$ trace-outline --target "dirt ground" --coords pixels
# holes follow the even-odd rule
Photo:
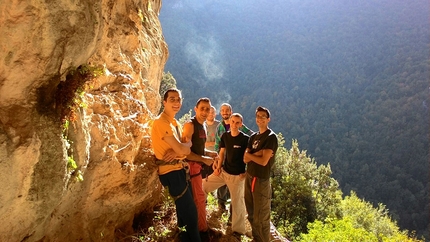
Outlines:
[[[208,211],[207,221],[209,227],[220,232],[222,232],[223,235],[219,238],[213,238],[212,237],[211,242],[218,242],[241,241],[252,241],[252,239],[251,238],[244,235],[242,235],[240,239],[232,235],[233,231],[231,230],[231,226],[228,226],[227,223],[229,214],[228,211],[228,206],[230,206],[231,205],[227,205],[227,211],[223,212],[224,211],[219,211],[218,208]],[[246,222],[246,229],[250,234],[251,232],[251,227],[248,221],[246,219],[245,224]]]
[[[227,225],[228,217],[229,214],[228,211],[224,212],[220,211],[217,209],[212,209],[214,210],[208,211],[208,215],[207,219],[209,227],[215,229],[219,231],[223,234],[220,238],[216,239],[217,238],[211,239],[211,242],[226,242],[233,241],[246,242],[250,242],[254,240],[250,237],[243,235],[239,238],[232,235],[231,227]],[[289,242],[287,239],[283,238],[271,223],[271,242]],[[250,223],[246,219],[246,225],[247,234],[251,235],[251,228]]]
[[[175,209],[173,203],[158,207],[158,211],[154,211],[154,214],[149,215],[145,218],[141,219],[135,228],[136,228],[137,233],[118,240],[121,241],[130,241],[134,242],[151,241],[156,241],[163,242],[167,241],[172,242],[180,242],[178,235],[179,235],[179,230],[177,227]],[[238,237],[234,236],[230,226],[227,225],[228,221],[229,213],[228,211],[230,204],[228,203],[225,211],[219,211],[216,201],[211,195],[208,196],[207,213],[207,218],[208,226],[219,233],[221,237],[211,237],[210,240],[204,242],[249,242],[253,241],[252,238],[244,235]],[[272,223],[271,228],[271,237],[273,242],[288,242],[288,240],[284,238],[277,232]],[[251,235],[251,227],[248,220],[245,220],[247,233],[250,237]]]

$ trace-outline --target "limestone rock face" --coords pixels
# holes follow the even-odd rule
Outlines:
[[[158,114],[161,102],[158,93],[163,70],[168,54],[158,18],[161,0],[64,0],[30,1],[0,0],[0,219],[0,241],[108,241],[131,234],[134,217],[140,213],[149,212],[160,199],[160,187],[150,147],[149,132],[151,119]],[[81,107],[77,109],[73,121],[65,128],[57,101],[59,87],[71,85],[70,74],[80,70],[78,66],[98,68],[90,69],[96,77],[88,81],[86,90],[81,97]],[[72,168],[69,161],[74,161],[78,167]]]

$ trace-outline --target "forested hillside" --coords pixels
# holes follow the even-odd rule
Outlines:
[[[185,98],[181,114],[188,112],[199,97],[208,96],[217,107],[223,102],[231,103],[234,110],[244,115],[246,125],[256,130],[254,111],[258,105],[267,106],[272,112],[271,128],[283,134],[286,140],[297,139],[302,147],[321,164],[330,163],[334,175],[346,195],[352,189],[360,197],[375,204],[384,203],[401,228],[417,231],[418,235],[428,235],[429,223],[429,110],[430,103],[429,62],[430,37],[428,1],[377,0],[339,1],[332,0],[316,1],[275,0],[228,1],[164,0],[160,17],[164,35],[169,46],[170,56],[165,70],[173,74]]]

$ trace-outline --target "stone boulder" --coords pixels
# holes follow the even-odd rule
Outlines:
[[[158,180],[149,138],[150,122],[158,113],[160,106],[159,86],[168,53],[158,18],[162,1],[134,0],[113,1],[109,0],[80,0],[20,1],[0,0],[0,188],[0,241],[109,241],[126,236],[133,232],[133,219],[142,213],[150,212],[160,200],[161,185]],[[69,107],[59,100],[67,99],[71,93],[80,99],[71,113],[63,114]],[[87,75],[81,88],[75,89],[76,72]],[[64,117],[71,120],[68,125]]]

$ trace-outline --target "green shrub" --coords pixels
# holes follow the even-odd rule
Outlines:
[[[348,196],[343,199],[340,206],[343,217],[340,219],[334,219],[328,218],[323,222],[319,220],[308,224],[308,233],[300,236],[297,240],[304,241],[311,241],[316,242],[321,241],[373,241],[378,242],[382,241],[391,242],[411,242],[420,241],[413,236],[409,236],[407,231],[400,231],[395,222],[390,219],[388,212],[384,205],[379,204],[377,208],[373,207],[370,203],[358,198],[354,192],[351,192],[351,196]]]
[[[354,227],[353,222],[346,218],[339,220],[333,220],[329,223],[324,223],[318,220],[310,224],[308,228],[309,230],[308,234],[302,234],[300,240],[301,241],[323,242],[330,241],[336,242],[353,241],[378,241],[377,237],[372,233],[369,232],[362,228],[358,228]]]
[[[308,156],[305,151],[300,151],[296,140],[292,140],[292,146],[290,150],[286,150],[283,146],[285,142],[281,134],[278,134],[279,146],[276,157],[275,167],[273,168],[272,183],[273,198],[272,201],[272,221],[281,233],[288,238],[294,238],[307,231],[307,224],[317,219],[323,220],[329,217],[340,217],[339,205],[341,200],[341,193],[338,187],[337,181],[331,177],[331,171],[330,166],[321,165],[318,167],[314,159]]]

